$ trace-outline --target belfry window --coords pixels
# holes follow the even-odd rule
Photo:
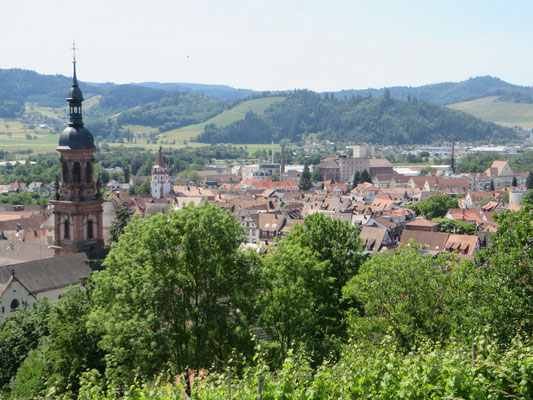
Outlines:
[[[68,215],[64,215],[64,238],[70,238],[70,224],[69,217]]]
[[[94,216],[92,215],[88,215],[87,220],[87,238],[89,238],[89,239],[94,237]]]
[[[90,161],[86,162],[85,170],[86,178],[86,183],[91,183],[92,181],[92,166]]]
[[[81,171],[80,164],[79,162],[75,162],[73,168],[73,177],[74,183],[80,183],[81,181]]]
[[[63,181],[64,183],[68,183],[69,181],[69,167],[67,162],[65,161],[64,161],[62,166],[63,176]]]

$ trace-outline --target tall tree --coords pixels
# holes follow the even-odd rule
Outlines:
[[[523,201],[521,210],[517,212],[505,210],[501,212],[495,217],[499,225],[498,231],[491,236],[491,241],[493,245],[483,252],[479,253],[477,259],[483,265],[478,274],[478,285],[472,285],[472,291],[476,290],[474,286],[478,287],[479,293],[476,297],[480,300],[472,313],[478,318],[476,322],[478,326],[489,326],[491,331],[497,334],[500,340],[508,342],[514,338],[519,331],[527,335],[533,332],[533,319],[531,311],[533,310],[533,213],[530,205]]]
[[[89,328],[88,319],[91,308],[91,286],[85,289],[74,287],[63,293],[61,298],[53,305],[49,319],[50,336],[48,343],[48,352],[47,357],[50,363],[51,375],[48,384],[55,387],[61,392],[69,390],[76,392],[78,388],[80,375],[85,371],[91,369],[96,369],[103,373],[105,367],[104,358],[104,352],[99,348],[98,343],[101,338],[99,330]]]
[[[495,187],[493,179],[492,178],[490,183],[489,190],[490,191],[495,191]]]
[[[516,187],[518,186],[518,184],[516,176],[513,176],[513,177],[512,181],[511,186]]]
[[[110,230],[110,238],[111,242],[117,242],[120,236],[124,231],[124,229],[131,218],[134,212],[127,203],[123,202],[120,206],[116,213],[115,219],[112,224]]]
[[[437,340],[446,339],[452,330],[453,297],[459,295],[453,291],[453,265],[455,256],[443,253],[435,257],[421,255],[419,246],[414,245],[409,248],[401,248],[396,251],[375,255],[361,267],[359,274],[350,280],[344,290],[345,297],[357,300],[362,305],[361,309],[353,309],[351,317],[351,328],[354,335],[371,341],[375,340],[379,341],[387,334],[392,334],[404,349],[411,349],[421,337]]]
[[[286,351],[290,341],[296,347],[306,349],[316,363],[339,351],[339,344],[346,336],[345,313],[350,304],[342,301],[342,288],[350,278],[356,274],[362,262],[360,242],[355,228],[351,227],[343,221],[328,218],[319,213],[306,216],[304,226],[297,225],[289,234],[285,240],[280,241],[278,249],[266,263],[267,268],[264,276],[261,280],[265,285],[265,290],[261,297],[262,320],[265,325],[277,327],[282,350]]]
[[[307,163],[305,163],[304,168],[304,169],[300,178],[299,184],[299,188],[304,191],[310,190],[312,187],[311,172],[310,174],[309,168]]]
[[[29,305],[24,305],[10,314],[0,325],[0,388],[5,387],[14,376],[19,366],[25,358],[30,350],[37,348],[39,341],[49,333],[48,328],[48,317],[50,310],[50,303],[45,299]]]
[[[356,171],[354,174],[353,180],[352,184],[354,188],[360,183],[362,183],[361,178],[361,176],[360,171]]]
[[[531,170],[528,175],[527,181],[526,182],[526,186],[528,190],[529,190],[533,189],[533,173]]]
[[[104,262],[105,270],[94,275],[93,297],[95,304],[91,317],[92,326],[103,328],[103,338],[99,345],[109,353],[106,372],[119,381],[130,382],[136,374],[150,378],[166,367],[174,374],[185,373],[188,367],[195,369],[217,367],[226,362],[233,349],[244,354],[251,350],[250,338],[242,317],[247,308],[253,274],[248,256],[238,249],[244,237],[244,230],[231,213],[220,210],[211,204],[206,203],[197,207],[190,205],[179,211],[156,215],[146,220],[134,219],[127,225],[125,231]]]
[[[372,180],[369,173],[367,169],[363,169],[365,170],[361,171],[360,179],[363,184],[365,182],[372,183]]]

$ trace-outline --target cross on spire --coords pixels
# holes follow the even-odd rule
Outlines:
[[[73,62],[75,65],[76,61],[76,54],[75,52],[77,48],[75,44],[75,41],[73,40],[72,48],[73,54]]]

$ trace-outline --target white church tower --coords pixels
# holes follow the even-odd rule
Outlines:
[[[157,199],[161,198],[164,194],[169,194],[171,190],[170,178],[168,174],[168,170],[163,158],[162,147],[159,147],[159,150],[157,158],[152,170],[151,193],[152,198]]]

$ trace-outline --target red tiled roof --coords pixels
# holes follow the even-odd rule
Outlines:
[[[427,227],[433,227],[440,224],[437,223],[423,218],[419,218],[421,219],[416,219],[407,223],[406,222],[406,226],[410,226]]]
[[[159,150],[157,158],[153,168],[167,168],[166,164],[165,164],[162,152],[162,147],[159,147]]]

